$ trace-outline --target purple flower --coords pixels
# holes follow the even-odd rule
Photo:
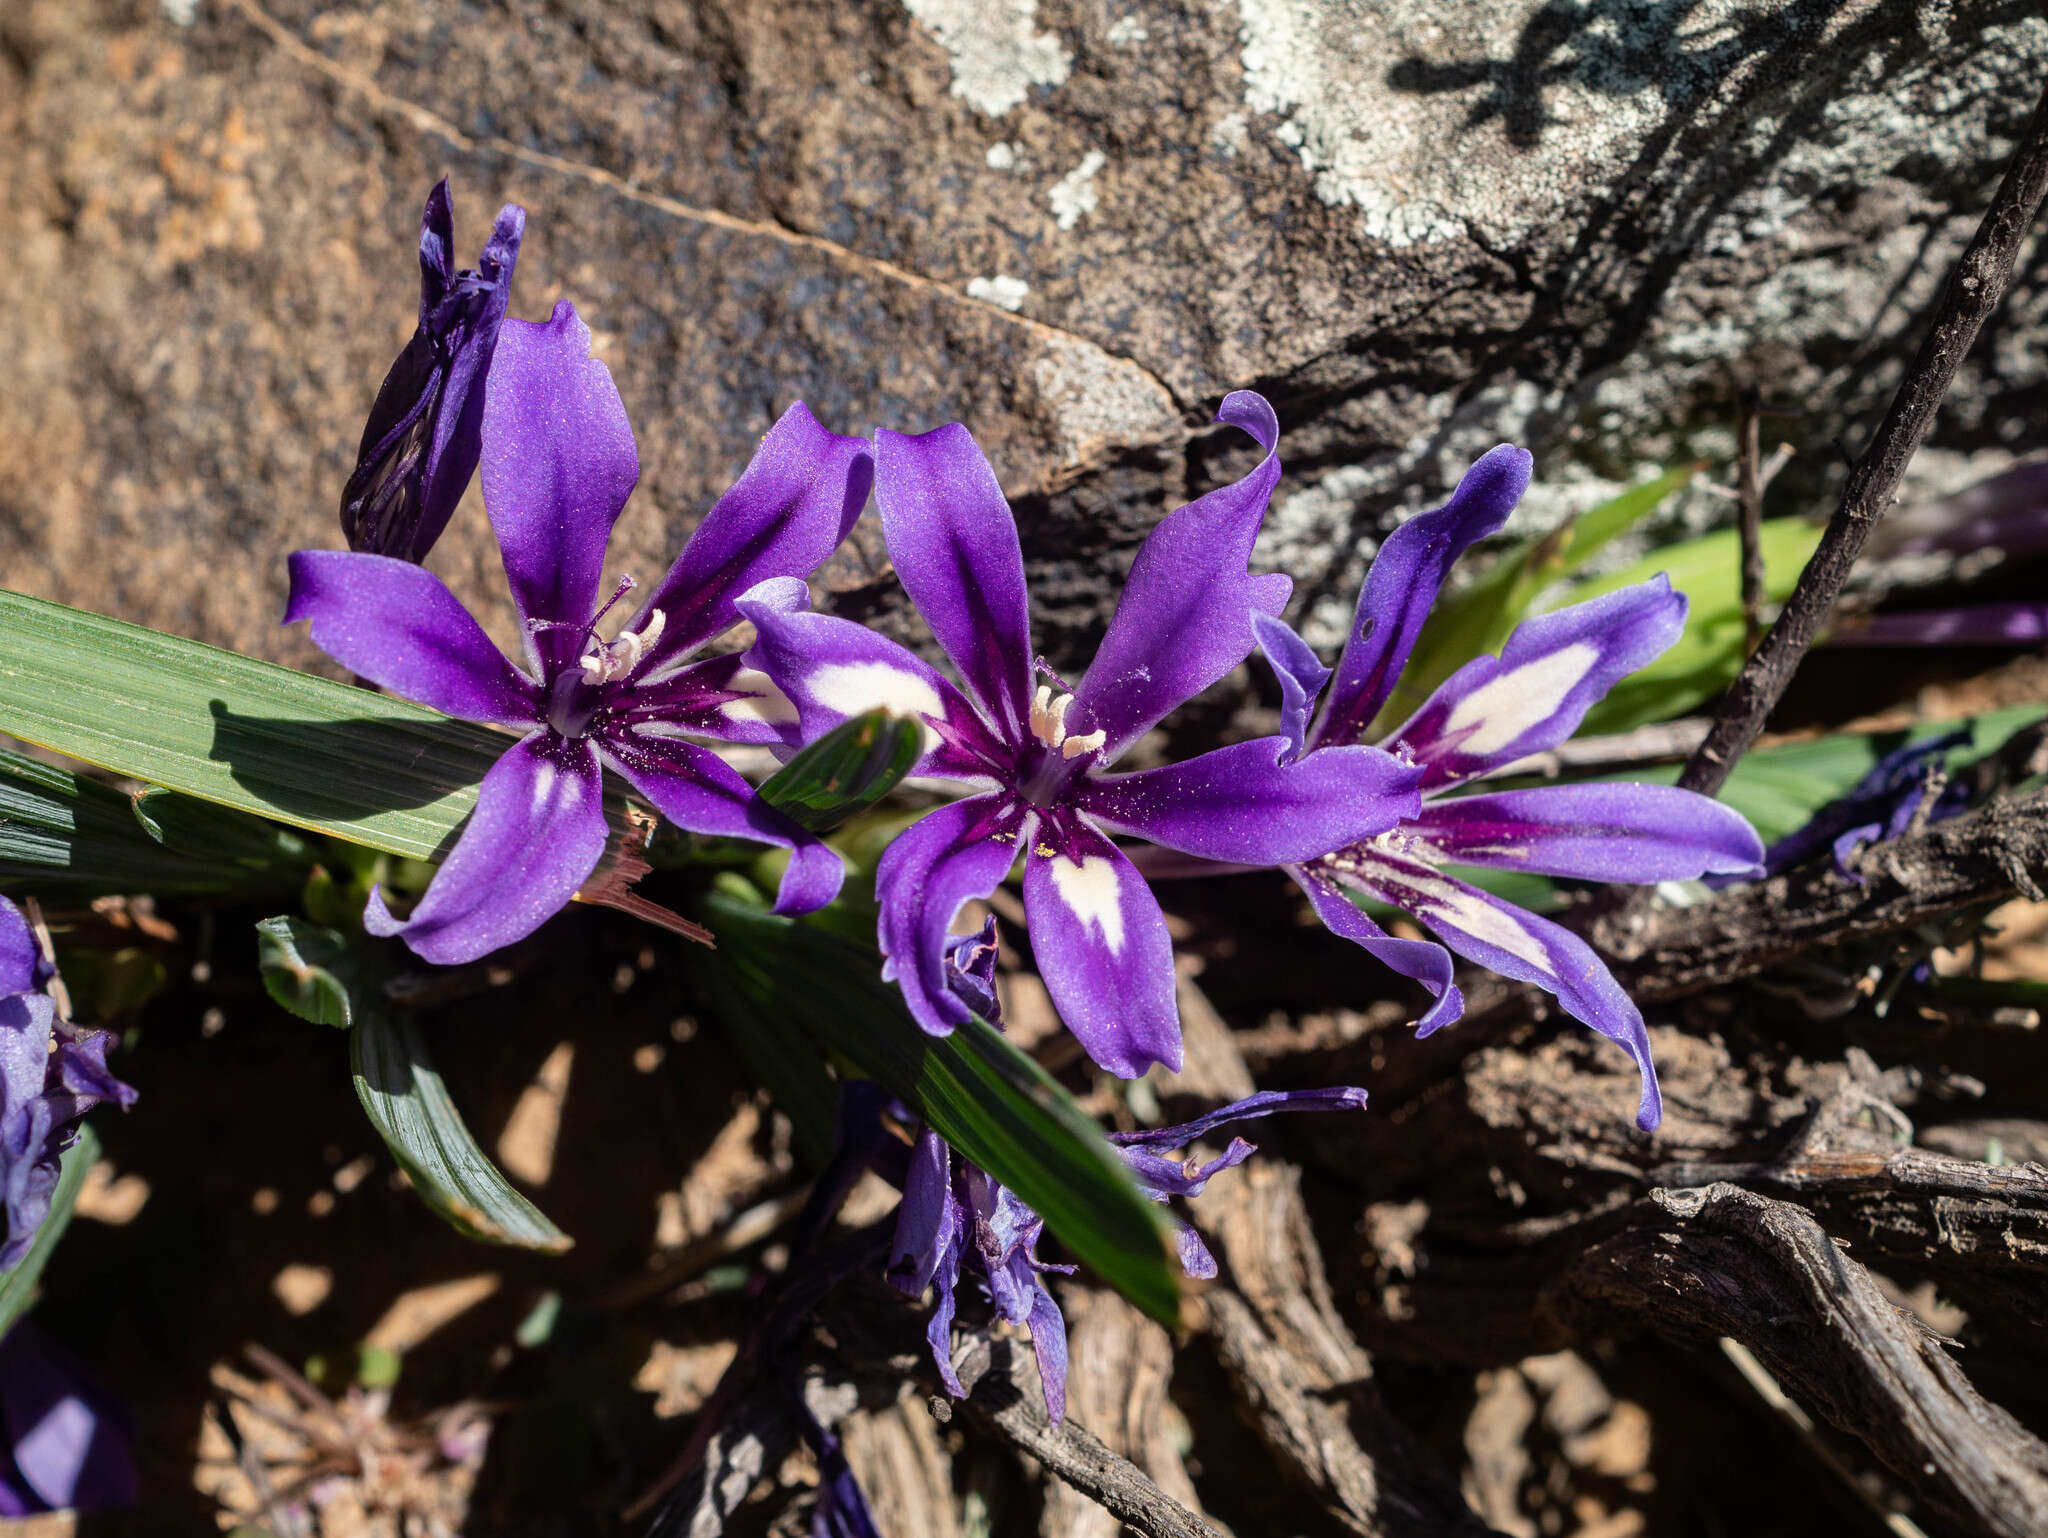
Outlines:
[[[1771,876],[1800,864],[1824,849],[1831,850],[1838,873],[1859,885],[1863,879],[1849,863],[1859,847],[1869,841],[1898,838],[1926,806],[1926,821],[1933,822],[1959,815],[1969,805],[1968,787],[1940,776],[1941,761],[1951,749],[1969,743],[1972,735],[1965,729],[1900,747],[1883,756],[1846,794],[1824,807],[1807,823],[1771,844],[1763,853],[1760,873]]]
[[[445,178],[430,192],[423,211],[420,236],[421,294],[418,328],[389,371],[374,402],[341,503],[342,528],[351,550],[422,562],[445,527],[478,464],[485,381],[505,312],[525,221],[525,210],[509,203],[502,208],[475,269],[453,269],[452,205]]]
[[[2048,603],[2010,601],[1951,608],[1881,613],[1849,617],[1833,623],[1824,640],[1831,645],[1878,646],[1947,646],[1970,645],[2001,646],[2037,646],[2048,640]]]
[[[1661,1119],[1661,1103],[1642,1016],[1587,943],[1566,929],[1446,874],[1439,867],[1455,862],[1603,881],[1649,882],[1755,871],[1763,851],[1745,818],[1708,798],[1667,786],[1594,783],[1453,796],[1452,792],[1565,740],[1614,683],[1664,652],[1682,633],[1687,601],[1662,577],[1524,622],[1498,655],[1473,658],[1445,681],[1382,745],[1421,771],[1422,808],[1396,829],[1286,865],[1328,927],[1427,988],[1436,1001],[1418,1024],[1424,1035],[1459,1017],[1464,1005],[1444,946],[1391,937],[1348,900],[1351,892],[1405,909],[1466,959],[1552,992],[1566,1011],[1627,1048],[1643,1076],[1637,1124],[1649,1130]],[[1529,482],[1531,457],[1504,444],[1474,464],[1445,506],[1409,521],[1388,538],[1369,571],[1351,634],[1313,728],[1308,724],[1329,673],[1294,632],[1267,614],[1254,617],[1262,647],[1281,681],[1285,730],[1305,765],[1329,751],[1354,751],[1391,694],[1451,565],[1466,548],[1501,527]]]
[[[4,1242],[0,1242],[0,1272],[19,1264],[48,1213],[60,1173],[60,1159],[85,1115],[104,1099],[126,1107],[135,1102],[136,1090],[111,1076],[105,1057],[115,1038],[110,1032],[81,1029],[59,1016],[45,988],[54,973],[28,921],[12,903],[0,897],[0,1208],[6,1218]]]
[[[936,1304],[926,1333],[941,1380],[955,1398],[964,1392],[952,1366],[950,1333],[964,1261],[970,1261],[996,1312],[1008,1322],[1026,1327],[1032,1336],[1049,1417],[1056,1424],[1063,1418],[1068,1354],[1063,1315],[1041,1277],[1075,1268],[1039,1262],[1034,1252],[1044,1221],[1013,1192],[953,1151],[938,1134],[924,1127],[911,1150],[888,1273],[897,1288],[914,1296],[932,1286]],[[1167,1157],[1161,1150],[1182,1149],[1216,1128],[1280,1112],[1363,1109],[1367,1097],[1361,1088],[1337,1087],[1295,1092],[1263,1092],[1208,1112],[1186,1124],[1108,1136],[1145,1195],[1162,1203],[1199,1194],[1215,1174],[1245,1162],[1257,1149],[1239,1137],[1211,1162]],[[947,984],[978,1014],[1000,1028],[1002,1023],[993,984],[997,951],[996,920],[991,916],[979,933],[953,938],[946,951]],[[1218,1265],[1193,1227],[1175,1219],[1182,1269],[1192,1278],[1214,1278]]]
[[[529,934],[567,901],[596,867],[606,840],[600,766],[609,765],[670,820],[688,831],[753,839],[792,849],[776,911],[804,912],[831,900],[842,876],[837,855],[760,802],[737,772],[689,736],[752,743],[779,742],[788,705],[734,653],[686,664],[684,658],[737,622],[736,597],[767,577],[785,577],[795,586],[833,551],[864,505],[873,468],[867,442],[826,432],[799,402],[772,427],[741,479],[712,508],[654,593],[608,642],[595,627],[631,583],[598,602],[608,536],[639,475],[634,439],[610,372],[589,354],[589,332],[566,301],[545,325],[513,320],[504,325],[485,395],[482,419],[482,491],[524,629],[526,668],[510,663],[436,576],[403,560],[354,552],[296,552],[286,621],[311,620],[313,639],[345,667],[395,692],[456,716],[523,732],[483,780],[474,816],[407,921],[395,918],[374,892],[364,922],[377,935],[401,934],[420,956],[440,964],[468,961]]]
[[[139,1495],[127,1420],[85,1372],[25,1319],[0,1340],[0,1517],[20,1517],[61,1509],[89,1511],[133,1507]]]
[[[1269,452],[1250,475],[1168,515],[1144,543],[1092,667],[1072,691],[1056,679],[1036,685],[1019,536],[992,469],[964,427],[954,424],[921,436],[877,435],[877,497],[886,544],[906,590],[967,684],[967,693],[901,646],[847,621],[809,613],[802,583],[767,584],[740,604],[759,636],[747,660],[779,685],[794,714],[786,747],[813,739],[852,714],[883,706],[924,718],[927,750],[912,773],[966,780],[987,788],[925,816],[891,844],[878,867],[879,944],[918,1024],[943,1035],[967,1014],[945,982],[946,930],[963,903],[989,893],[1024,856],[1023,896],[1039,970],[1060,1013],[1098,1065],[1125,1077],[1182,1061],[1170,943],[1161,909],[1110,831],[1212,859],[1268,864],[1303,859],[1388,828],[1416,809],[1415,774],[1372,748],[1337,749],[1301,766],[1283,766],[1284,738],[1241,743],[1163,768],[1116,776],[1105,771],[1140,735],[1244,659],[1254,643],[1251,615],[1275,613],[1291,590],[1286,576],[1249,576],[1245,564],[1278,474],[1275,415],[1262,397],[1242,391],[1226,398],[1218,417],[1250,432]]]

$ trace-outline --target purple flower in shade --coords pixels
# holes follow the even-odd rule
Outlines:
[[[1577,784],[1459,796],[1450,793],[1567,739],[1613,684],[1665,651],[1682,633],[1687,601],[1661,577],[1524,622],[1498,655],[1477,657],[1457,670],[1381,745],[1421,771],[1422,807],[1395,829],[1286,865],[1327,926],[1426,988],[1436,1001],[1418,1024],[1424,1035],[1459,1017],[1464,1005],[1444,946],[1390,936],[1348,899],[1351,892],[1402,908],[1436,933],[1450,950],[1506,976],[1543,986],[1574,1016],[1628,1049],[1643,1076],[1638,1125],[1654,1128],[1662,1113],[1643,1017],[1590,947],[1573,933],[1441,871],[1447,861],[1603,881],[1648,882],[1755,871],[1763,851],[1745,818],[1708,798],[1671,787],[1635,784]],[[1503,444],[1475,463],[1445,506],[1411,520],[1389,536],[1368,572],[1349,640],[1333,675],[1286,625],[1264,613],[1254,617],[1261,645],[1281,681],[1284,730],[1304,765],[1361,741],[1391,694],[1451,565],[1466,548],[1501,527],[1528,483],[1532,462],[1527,452]]]
[[[916,438],[880,432],[876,452],[877,499],[888,549],[907,592],[968,685],[965,693],[904,648],[848,621],[809,613],[802,583],[766,584],[740,604],[759,636],[746,660],[776,682],[792,707],[786,747],[813,739],[848,716],[883,705],[923,717],[927,749],[912,773],[973,781],[986,789],[928,814],[893,842],[877,869],[880,948],[919,1025],[946,1034],[967,1012],[945,984],[945,933],[962,903],[990,892],[1023,856],[1023,894],[1035,955],[1053,1002],[1094,1060],[1119,1076],[1182,1060],[1170,944],[1161,908],[1109,831],[1212,859],[1263,864],[1306,858],[1390,827],[1417,808],[1416,773],[1376,750],[1350,747],[1285,767],[1281,737],[1235,744],[1171,766],[1119,776],[1104,772],[1147,729],[1236,666],[1254,646],[1251,615],[1277,612],[1292,586],[1286,576],[1249,576],[1245,565],[1278,473],[1275,415],[1261,396],[1241,391],[1225,399],[1218,418],[1249,431],[1269,452],[1250,475],[1168,515],[1145,541],[1092,666],[1071,693],[1055,681],[1036,687],[1019,535],[994,473],[965,428],[954,424]]]
[[[0,1340],[0,1517],[20,1517],[61,1509],[88,1511],[132,1507],[138,1500],[138,1480],[130,1449],[131,1434],[126,1418],[73,1361],[24,1319]]]
[[[374,402],[341,504],[342,528],[351,550],[422,562],[442,532],[471,479],[479,458],[485,380],[504,318],[525,221],[525,210],[509,203],[502,208],[475,269],[454,269],[452,207],[445,178],[430,192],[423,211],[420,236],[421,295],[418,328],[389,371]]]
[[[1940,609],[1880,613],[1848,617],[1833,623],[1825,638],[1826,644],[1856,646],[1948,646],[1971,645],[1998,646],[2038,646],[2048,641],[2048,603],[2013,601]]]
[[[6,1217],[4,1242],[0,1242],[0,1272],[19,1264],[48,1213],[60,1173],[60,1159],[85,1115],[105,1099],[127,1108],[136,1098],[136,1090],[111,1076],[105,1057],[115,1038],[110,1032],[81,1029],[58,1015],[46,988],[54,973],[27,919],[12,903],[0,897],[0,1209]]]
[[[792,849],[776,911],[803,912],[831,901],[842,875],[837,854],[761,803],[738,773],[691,736],[754,744],[780,742],[788,704],[735,653],[687,663],[682,659],[736,623],[735,597],[765,578],[786,577],[794,584],[829,556],[864,505],[873,470],[867,442],[826,432],[799,402],[768,431],[746,472],[708,513],[662,582],[609,642],[595,628],[630,583],[599,604],[602,569],[610,532],[639,475],[634,439],[610,372],[589,354],[589,332],[566,302],[547,323],[506,322],[485,393],[482,423],[482,489],[525,634],[525,670],[508,661],[436,576],[403,560],[352,552],[304,551],[293,554],[287,622],[311,620],[313,640],[358,675],[452,715],[524,732],[484,778],[473,817],[408,920],[397,920],[374,892],[364,922],[377,935],[399,934],[428,961],[465,962],[527,935],[561,907],[595,869],[607,840],[600,767],[608,764],[671,821],[690,831],[758,840]]]
[[[1961,730],[1900,747],[1883,756],[1845,795],[1821,809],[1809,822],[1771,844],[1763,853],[1761,874],[1773,875],[1799,864],[1825,850],[1831,850],[1838,873],[1859,885],[1863,879],[1849,863],[1859,847],[1868,842],[1899,837],[1925,809],[1925,820],[1932,823],[1958,815],[1968,807],[1969,787],[1940,775],[1941,760],[1951,750],[1972,740],[1969,731]]]
[[[1075,1268],[1040,1262],[1034,1252],[1044,1221],[1011,1191],[973,1164],[955,1156],[944,1139],[927,1127],[920,1130],[910,1154],[888,1273],[895,1286],[914,1297],[932,1286],[936,1301],[926,1334],[942,1381],[955,1398],[964,1392],[951,1364],[951,1324],[964,1260],[971,1260],[996,1312],[1008,1322],[1028,1328],[1033,1340],[1049,1417],[1056,1424],[1063,1418],[1068,1354],[1063,1315],[1041,1277],[1050,1272],[1069,1273]],[[1281,1112],[1363,1109],[1367,1097],[1361,1088],[1339,1087],[1295,1092],[1262,1092],[1177,1126],[1110,1135],[1109,1139],[1147,1197],[1159,1202],[1198,1195],[1215,1174],[1242,1163],[1257,1150],[1240,1137],[1210,1163],[1170,1158],[1163,1150],[1182,1149],[1216,1128]],[[994,987],[996,920],[990,916],[980,933],[951,938],[944,952],[947,984],[970,1008],[1000,1029],[1001,1019]],[[1174,1220],[1181,1264],[1189,1277],[1214,1278],[1217,1264],[1191,1225]]]

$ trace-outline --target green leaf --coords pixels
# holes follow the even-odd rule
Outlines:
[[[349,1041],[357,1094],[372,1123],[424,1202],[461,1233],[476,1239],[550,1253],[564,1252],[574,1243],[509,1183],[476,1143],[433,1066],[416,1026],[405,1016],[379,1008],[361,1008]]]
[[[288,916],[276,916],[257,923],[259,969],[267,992],[276,1003],[301,1019],[318,1024],[347,1029],[355,1021],[351,993],[358,974],[356,961],[347,938],[337,931]]]
[[[84,895],[147,892],[162,896],[249,896],[289,891],[303,879],[311,853],[304,838],[270,823],[167,791],[153,790],[135,798],[97,780],[0,750],[0,887]]]
[[[206,801],[413,859],[437,860],[476,801],[476,785],[512,741],[507,735],[389,697],[21,594],[0,592],[0,731],[69,757]],[[615,829],[623,826],[620,801],[607,800]]]
[[[1629,488],[1545,536],[1523,540],[1503,552],[1476,582],[1437,601],[1379,722],[1388,730],[1407,718],[1449,674],[1476,656],[1497,652],[1545,588],[1581,569],[1600,549],[1639,522],[1690,481],[1697,467],[1686,464]]]
[[[1628,568],[1574,585],[1564,601],[1575,603],[1651,579],[1662,571],[1690,601],[1686,625],[1680,639],[1661,656],[1625,680],[1587,714],[1580,734],[1619,732],[1682,714],[1720,693],[1734,677],[1743,660],[1745,639],[1740,594],[1740,534],[1731,528],[1663,549]],[[1766,600],[1781,603],[1790,593],[1820,538],[1821,529],[1794,518],[1764,521],[1759,538],[1766,565]]]
[[[100,1141],[89,1124],[81,1124],[70,1148],[61,1157],[59,1178],[49,1211],[24,1257],[12,1269],[0,1272],[0,1338],[33,1303],[39,1277],[72,1218],[78,1195],[92,1166],[98,1161]]]
[[[880,709],[848,720],[802,750],[758,788],[759,798],[814,834],[828,833],[876,804],[905,777],[922,752],[924,731],[921,722]]]
[[[882,982],[873,950],[719,894],[707,903],[719,931],[720,947],[692,954],[694,968],[726,997],[745,996],[754,1017],[790,1023],[873,1078],[911,1107],[961,1154],[1013,1189],[1081,1261],[1140,1308],[1165,1323],[1177,1323],[1179,1286],[1162,1211],[1144,1198],[1099,1129],[1051,1077],[982,1020],[971,1020],[946,1038],[928,1037],[908,1016],[893,985]],[[807,1111],[830,1128],[830,1112]]]

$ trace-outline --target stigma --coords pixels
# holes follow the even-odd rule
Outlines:
[[[1073,700],[1072,693],[1054,696],[1050,686],[1040,685],[1030,708],[1029,724],[1033,737],[1048,748],[1057,749],[1067,761],[1100,750],[1106,743],[1106,732],[1099,729],[1089,734],[1067,735],[1065,720]]]

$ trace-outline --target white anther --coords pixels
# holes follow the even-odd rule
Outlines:
[[[1099,730],[1082,736],[1064,737],[1060,745],[1063,758],[1070,760],[1088,753],[1092,753],[1102,749],[1106,741],[1106,730]]]
[[[586,677],[587,682],[594,686],[606,681],[608,653],[603,647],[597,651],[587,654],[580,659],[580,667]]]
[[[1037,689],[1029,711],[1029,726],[1034,738],[1043,742],[1047,741],[1048,708],[1051,697],[1051,687],[1042,685]]]
[[[657,608],[651,611],[648,618],[637,634],[637,641],[642,653],[653,648],[658,642],[664,631],[666,622],[665,612]]]
[[[1073,700],[1073,695],[1061,695],[1052,701],[1047,713],[1051,740],[1055,742],[1064,741],[1066,736],[1065,719]]]

